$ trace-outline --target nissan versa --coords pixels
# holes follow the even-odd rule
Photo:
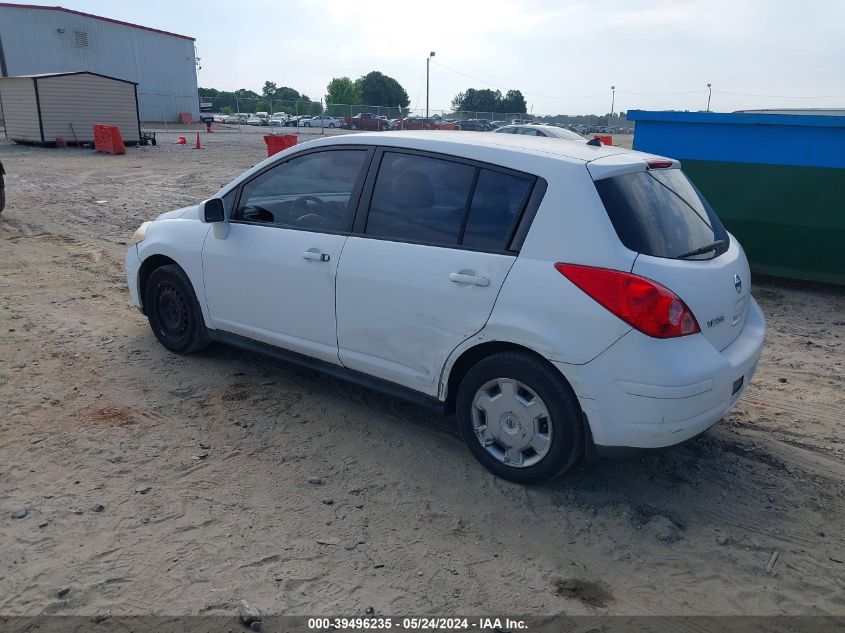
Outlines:
[[[613,147],[506,134],[404,132],[336,136],[298,145],[261,162],[201,204],[166,213],[138,228],[126,257],[129,291],[162,345],[176,353],[195,352],[215,340],[318,368],[352,381],[437,406],[456,416],[464,439],[477,459],[498,476],[523,483],[544,481],[568,469],[585,449],[592,456],[624,447],[651,448],[678,444],[710,428],[737,402],[755,372],[765,333],[764,316],[750,293],[749,267],[743,251],[674,160]]]

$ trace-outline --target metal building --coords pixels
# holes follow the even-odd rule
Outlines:
[[[53,143],[59,138],[75,144],[94,141],[93,126],[99,123],[118,126],[125,143],[138,143],[141,135],[135,83],[87,72],[37,75],[29,77],[0,77],[0,99],[5,105],[5,124],[7,138],[18,142]]]
[[[176,121],[180,112],[191,112],[195,119],[199,116],[197,89],[195,40],[191,37],[59,7],[0,3],[0,77],[88,71],[137,83],[140,118],[144,121]]]

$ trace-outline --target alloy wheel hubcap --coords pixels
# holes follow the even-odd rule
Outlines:
[[[476,392],[472,405],[472,423],[477,439],[488,454],[505,465],[520,468],[534,465],[544,458],[550,449],[552,438],[552,423],[548,409],[543,401],[531,388],[517,380],[508,378],[498,378],[487,382]]]

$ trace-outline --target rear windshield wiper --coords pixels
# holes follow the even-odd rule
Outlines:
[[[701,247],[692,250],[682,254],[675,257],[678,259],[683,259],[694,256],[706,253],[713,250],[717,249],[726,243],[724,239],[720,239]]]

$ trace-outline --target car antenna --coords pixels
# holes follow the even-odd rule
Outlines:
[[[602,145],[601,140],[599,137],[595,137],[588,141],[587,140],[587,145],[599,147]]]

